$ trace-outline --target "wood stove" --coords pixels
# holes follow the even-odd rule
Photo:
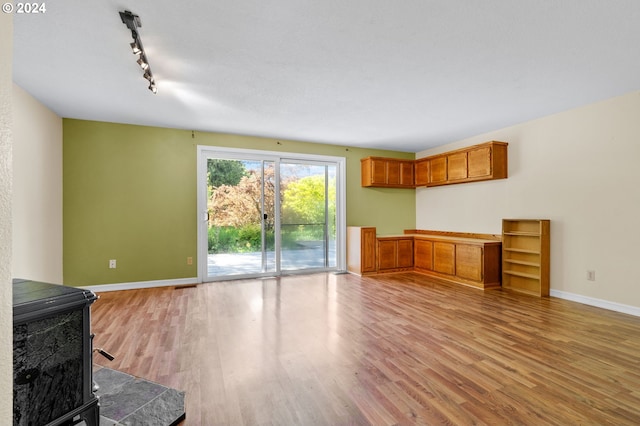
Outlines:
[[[90,323],[90,306],[97,298],[95,294],[88,290],[20,279],[14,279],[13,284],[13,361],[14,373],[13,394],[14,426],[41,425],[53,426],[74,424],[83,421],[89,426],[99,426],[99,411],[98,398],[93,392],[92,369],[92,337]]]

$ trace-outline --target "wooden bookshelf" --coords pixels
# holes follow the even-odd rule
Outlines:
[[[502,226],[502,288],[542,297],[549,296],[550,280],[550,221],[545,219],[503,219]]]

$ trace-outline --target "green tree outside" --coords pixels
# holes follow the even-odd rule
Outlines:
[[[209,186],[217,188],[223,185],[235,186],[239,183],[242,177],[247,175],[245,168],[241,161],[235,160],[214,159],[208,161],[207,165],[208,177],[208,182]]]
[[[264,174],[264,186],[261,176],[253,170],[247,170],[243,162],[235,160],[210,160],[208,164],[209,214],[209,253],[256,251],[261,245],[261,229],[262,217],[260,201],[262,188],[265,192],[266,234],[268,248],[273,246],[275,185],[273,168],[266,168]],[[317,241],[324,239],[325,221],[328,221],[330,235],[335,236],[336,194],[336,178],[329,178],[327,194],[325,194],[325,174],[319,174],[300,178],[292,177],[283,180],[280,185],[282,221],[281,233],[283,246],[296,245],[298,241]],[[329,196],[328,210],[325,218],[325,195]]]
[[[325,224],[325,175],[315,175],[302,178],[298,180],[290,182],[284,192],[282,208],[282,212],[283,222],[290,223],[313,224]],[[335,178],[331,178],[328,184],[328,194],[329,198],[328,213],[329,218],[335,217],[335,206],[336,191]]]

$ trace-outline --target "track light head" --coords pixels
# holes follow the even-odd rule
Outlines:
[[[147,59],[141,56],[137,61],[141,68],[146,71],[149,67],[149,65],[146,61],[145,59]]]
[[[142,53],[142,51],[136,41],[130,43],[133,53],[134,54],[138,55]]]

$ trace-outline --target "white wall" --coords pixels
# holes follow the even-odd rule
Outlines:
[[[62,119],[14,83],[13,88],[13,259],[12,276],[60,284],[63,284],[62,246]]]
[[[12,346],[12,295],[11,272],[11,251],[12,214],[11,210],[12,172],[11,152],[12,148],[12,129],[11,108],[13,23],[11,14],[0,13],[0,69],[0,424],[5,425],[12,424],[13,379]]]
[[[421,189],[416,190],[417,228],[500,234],[502,218],[543,218],[551,220],[551,290],[554,295],[636,314],[640,313],[640,279],[636,273],[640,257],[640,120],[640,91],[515,126],[480,135],[444,146],[418,153],[416,159],[453,149],[492,140],[509,142],[509,179]],[[596,282],[586,281],[586,270],[596,270]]]

